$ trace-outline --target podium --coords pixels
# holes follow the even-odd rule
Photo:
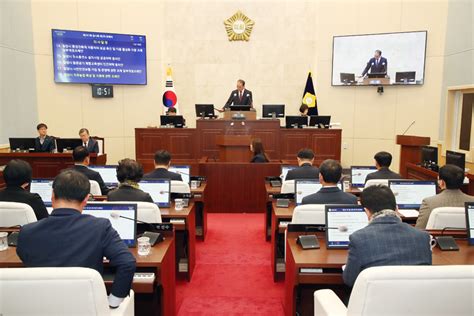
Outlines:
[[[216,137],[216,144],[219,148],[219,156],[220,162],[250,162],[251,156],[250,145],[252,137],[249,135],[220,135]]]
[[[390,78],[364,78],[363,81],[363,85],[389,85],[390,83]]]
[[[403,178],[408,178],[407,165],[409,163],[417,164],[421,162],[421,147],[430,144],[430,137],[423,137],[407,135],[397,135],[396,139],[396,143],[401,146],[399,172]]]
[[[256,113],[255,109],[251,109],[250,111],[239,111],[227,110],[223,112],[223,116],[224,120],[231,120],[233,119],[233,115],[237,114],[239,115],[241,114],[245,116],[245,120],[256,120]]]

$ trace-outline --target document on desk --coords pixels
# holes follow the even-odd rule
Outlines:
[[[399,209],[398,212],[404,216],[402,217],[418,217],[420,212],[414,209]]]

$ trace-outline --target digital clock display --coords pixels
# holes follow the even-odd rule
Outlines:
[[[92,85],[92,96],[95,98],[112,98],[113,96],[113,86],[99,85]]]

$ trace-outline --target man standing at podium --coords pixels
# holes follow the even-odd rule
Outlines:
[[[241,79],[240,78],[237,82],[237,89],[231,92],[230,96],[225,104],[224,109],[231,108],[231,105],[248,105],[253,106],[253,101],[252,92],[249,90],[245,89],[245,81]]]
[[[387,72],[387,59],[381,56],[382,54],[381,50],[376,50],[373,58],[370,59],[362,73],[361,77],[364,77],[368,72],[370,68],[370,74],[386,74]]]

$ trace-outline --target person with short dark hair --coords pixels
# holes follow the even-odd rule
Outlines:
[[[23,226],[20,231],[18,238],[17,253],[26,267],[84,267],[94,269],[101,273],[103,272],[103,257],[107,258],[115,269],[115,277],[109,297],[109,305],[113,308],[117,307],[129,293],[136,268],[136,261],[126,245],[112,226],[110,220],[82,214],[83,209],[88,202],[90,187],[89,179],[84,175],[73,170],[65,170],[56,177],[53,182],[52,204],[54,209],[49,218]]]
[[[436,208],[441,207],[464,207],[465,202],[474,202],[474,196],[468,195],[462,192],[461,188],[463,184],[465,175],[463,170],[458,166],[447,164],[439,169],[438,178],[438,185],[442,191],[437,195],[423,199],[419,212],[419,215],[416,222],[416,228],[425,229],[432,211]]]
[[[250,162],[255,163],[264,163],[269,162],[269,158],[265,152],[264,147],[262,141],[258,138],[254,138],[251,143],[250,145],[250,149],[253,154],[252,158]]]
[[[7,202],[11,202],[24,203],[32,207],[38,221],[49,216],[48,212],[40,196],[36,193],[30,193],[29,188],[32,178],[32,169],[28,162],[15,159],[8,162],[3,172],[3,177],[6,184],[6,188],[0,191],[0,201]]]
[[[154,158],[154,163],[155,169],[148,173],[143,176],[144,179],[167,179],[179,181],[183,181],[181,175],[177,173],[172,172],[168,170],[171,164],[171,155],[168,151],[164,150],[160,150],[155,153]]]
[[[47,130],[48,128],[46,124],[42,123],[41,123],[37,125],[37,130],[39,135],[35,140],[35,152],[53,152],[56,148],[55,141],[54,137],[50,136],[47,135]]]
[[[389,152],[382,151],[375,154],[374,158],[377,171],[374,172],[367,175],[366,181],[374,179],[402,179],[401,175],[390,170],[389,168],[391,164],[392,160],[392,156]]]
[[[231,108],[231,105],[246,105],[253,106],[253,101],[252,93],[251,91],[246,89],[245,86],[245,81],[241,79],[240,78],[237,82],[236,90],[233,90],[224,106],[224,109]],[[222,110],[219,111],[222,112]]]
[[[314,161],[314,153],[312,149],[304,148],[299,151],[297,155],[298,167],[294,169],[289,170],[284,180],[307,179],[319,179],[319,169],[313,165]]]
[[[375,185],[364,189],[361,194],[361,203],[369,219],[369,225],[354,232],[349,237],[349,249],[347,262],[343,272],[343,282],[352,288],[360,272],[369,267],[382,266],[415,265],[432,265],[432,254],[430,246],[430,237],[428,233],[419,230],[407,224],[402,222],[396,211],[397,210],[395,197],[392,191],[387,186],[381,185]]]
[[[319,166],[319,180],[323,187],[317,192],[303,198],[302,204],[357,204],[357,198],[356,196],[342,191],[337,185],[342,176],[342,166],[337,160],[327,159]]]
[[[166,111],[166,115],[173,116],[177,115],[177,111],[175,107],[171,107]]]
[[[307,104],[302,104],[299,109],[299,112],[301,116],[307,116],[308,114],[309,108]]]
[[[73,154],[74,166],[70,169],[72,169],[85,175],[90,180],[96,181],[99,185],[102,195],[107,195],[109,188],[105,184],[101,176],[98,172],[93,170],[88,167],[90,164],[90,156],[88,151],[86,147],[82,146],[78,146],[73,150]]]
[[[118,188],[109,192],[107,196],[107,201],[124,201],[149,202],[154,203],[154,202],[150,195],[140,189],[138,183],[142,179],[143,175],[143,168],[141,164],[134,160],[127,158],[119,161],[117,168],[117,178],[120,183]]]
[[[97,141],[90,137],[89,130],[86,128],[81,128],[79,131],[79,135],[82,141],[84,147],[86,147],[89,153],[99,153],[99,146]]]
[[[388,62],[386,58],[382,56],[382,51],[378,49],[374,51],[374,57],[369,60],[361,75],[361,77],[363,77],[370,71],[371,74],[387,74]]]

